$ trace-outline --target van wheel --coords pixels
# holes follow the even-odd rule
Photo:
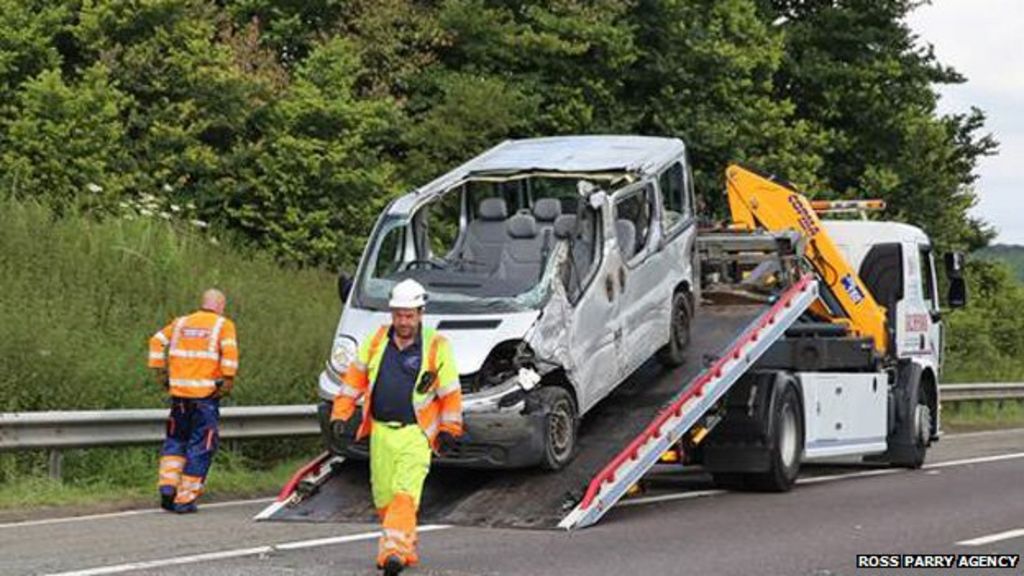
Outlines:
[[[751,474],[747,477],[747,482],[752,488],[763,491],[786,492],[792,487],[799,473],[803,448],[803,424],[797,390],[794,386],[785,385],[785,389],[778,399],[773,416],[769,455],[770,467],[768,471],[763,473]]]
[[[538,393],[546,415],[544,433],[544,456],[541,463],[543,468],[550,470],[559,470],[569,463],[575,455],[577,447],[578,417],[574,401],[569,393],[563,388],[556,386],[543,387]]]
[[[689,306],[689,300],[685,292],[680,291],[673,294],[669,342],[657,352],[657,358],[663,365],[669,368],[677,367],[684,363],[686,350],[690,341],[690,326],[691,322]]]

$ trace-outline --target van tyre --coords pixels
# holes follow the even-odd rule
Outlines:
[[[566,389],[556,386],[549,386],[541,389],[537,392],[543,407],[545,416],[544,427],[544,447],[542,467],[549,470],[559,470],[569,463],[575,455],[577,448],[578,422],[578,414],[572,397]]]
[[[795,482],[799,473],[804,439],[804,424],[802,418],[802,412],[797,390],[793,385],[784,384],[784,388],[777,400],[773,410],[769,440],[769,470],[763,473],[749,474],[746,479],[746,484],[751,488],[762,491],[783,492],[790,490]]]
[[[657,358],[663,365],[669,368],[677,367],[684,363],[686,349],[689,345],[691,320],[690,303],[687,292],[679,291],[673,294],[671,309],[671,316],[669,342],[658,351]]]

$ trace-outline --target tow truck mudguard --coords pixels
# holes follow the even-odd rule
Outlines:
[[[722,422],[717,425],[707,439],[702,452],[704,468],[711,472],[735,472],[750,473],[767,472],[771,465],[771,431],[775,429],[776,407],[786,387],[792,385],[797,387],[798,397],[802,398],[799,388],[800,384],[791,374],[780,371],[756,371],[744,376],[729,393],[725,400],[726,415]]]
[[[464,413],[464,433],[454,453],[444,457],[434,456],[432,462],[440,465],[484,469],[506,469],[532,467],[540,463],[544,455],[546,412],[542,409],[522,412],[513,410],[495,413]],[[333,453],[338,454],[339,443],[333,436],[330,425],[331,402],[321,401],[318,406],[318,416],[324,444]],[[355,459],[368,459],[368,443],[365,439],[357,443],[351,441],[343,455]],[[353,435],[361,423],[361,413],[357,412],[353,417],[355,421],[346,429]]]

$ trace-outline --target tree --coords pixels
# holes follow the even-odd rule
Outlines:
[[[819,175],[830,196],[880,196],[891,205],[890,217],[920,225],[942,246],[976,248],[988,242],[993,234],[983,223],[967,216],[967,210],[977,201],[973,188],[979,158],[994,153],[997,145],[991,136],[982,134],[984,115],[979,111],[939,118],[936,112],[937,95],[932,84],[965,81],[956,71],[939,63],[929,45],[922,46],[904,22],[907,14],[919,3],[914,0],[867,0],[807,2],[796,0],[761,0],[763,17],[785,33],[785,57],[774,81],[776,96],[794,102],[797,115],[830,134]]]
[[[0,129],[0,185],[18,195],[48,198],[61,208],[74,206],[101,212],[112,211],[123,192],[133,186],[135,173],[133,160],[129,154],[123,115],[131,105],[131,98],[117,88],[104,64],[97,64],[84,72],[80,81],[70,85],[65,82],[59,70],[47,70],[23,84],[12,105],[5,108]]]

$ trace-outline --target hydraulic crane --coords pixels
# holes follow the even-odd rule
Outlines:
[[[821,283],[821,299],[810,309],[813,314],[834,323],[846,325],[853,334],[872,338],[877,352],[885,356],[889,349],[889,334],[886,322],[886,310],[874,298],[823,226],[812,203],[790,183],[734,163],[726,171],[728,201],[734,228],[752,231],[759,228],[771,232],[793,230],[801,233],[805,240],[805,256],[808,263],[813,266]]]

